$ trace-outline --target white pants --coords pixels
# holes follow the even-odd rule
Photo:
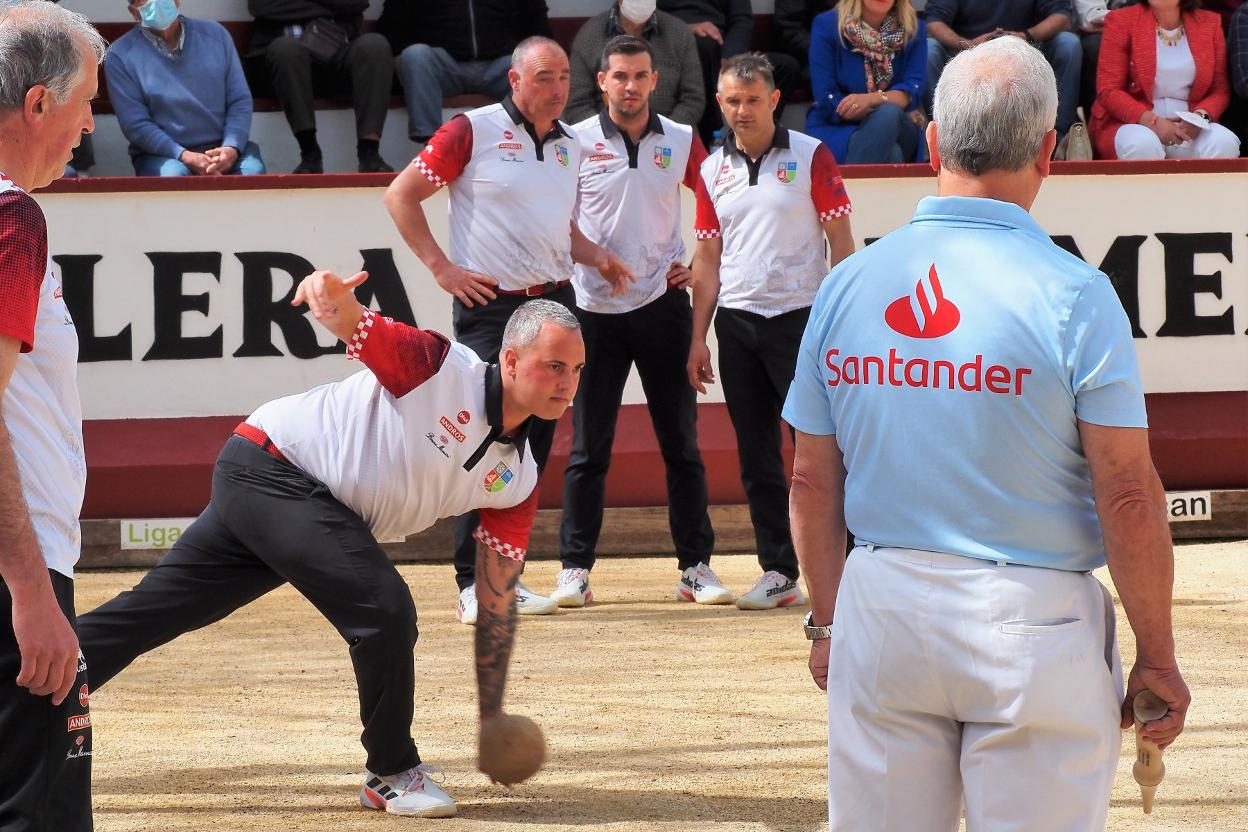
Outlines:
[[[1115,151],[1119,160],[1138,160],[1232,158],[1239,156],[1240,142],[1234,133],[1220,124],[1212,123],[1206,128],[1200,131],[1195,140],[1176,146],[1164,146],[1156,134],[1147,126],[1136,124],[1122,125],[1114,135]]]
[[[1120,746],[1119,711],[1123,694],[1121,663],[1115,643],[1113,607],[1103,586],[1089,574],[1010,565],[925,551],[858,547],[849,557],[839,590],[832,634],[828,683],[830,832],[948,832],[957,828],[964,801],[968,832],[1100,832],[1104,829]]]

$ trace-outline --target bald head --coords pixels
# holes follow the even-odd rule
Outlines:
[[[561,46],[549,38],[534,36],[521,41],[513,51],[511,68],[509,74],[513,101],[522,114],[532,123],[546,125],[558,118],[567,102],[570,82],[570,67],[568,57]]]
[[[980,176],[991,171],[1015,172],[1034,164],[1047,133],[1055,126],[1057,106],[1057,88],[1053,70],[1039,50],[1016,37],[1000,37],[959,54],[947,64],[936,87],[933,114],[937,129],[937,147],[942,166],[973,176]]]

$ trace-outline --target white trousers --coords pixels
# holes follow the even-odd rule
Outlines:
[[[1103,832],[1120,748],[1119,711],[1123,695],[1122,672],[1114,635],[1114,612],[1107,592],[1091,574],[1011,565],[924,551],[857,547],[848,559],[837,599],[828,676],[830,832],[946,832],[957,829],[963,803],[969,832]]]
[[[1147,126],[1136,124],[1122,125],[1114,135],[1116,156],[1121,160],[1199,159],[1218,158],[1233,158],[1239,156],[1240,142],[1236,135],[1221,124],[1212,123],[1205,129],[1201,130],[1195,139],[1182,145],[1164,146],[1156,134]]]

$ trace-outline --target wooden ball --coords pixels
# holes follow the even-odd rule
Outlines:
[[[478,768],[494,782],[507,786],[522,782],[534,775],[544,763],[546,752],[545,740],[540,727],[532,720],[525,716],[506,714],[484,721],[481,726],[479,736]]]

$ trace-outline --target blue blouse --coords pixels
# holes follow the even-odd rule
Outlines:
[[[811,82],[814,104],[808,114],[806,132],[825,142],[838,162],[843,162],[850,138],[861,124],[843,120],[835,110],[846,95],[867,92],[867,70],[865,57],[852,51],[839,36],[837,12],[831,9],[814,17],[809,55]],[[909,110],[919,109],[923,104],[926,82],[927,45],[923,20],[919,18],[917,32],[893,59],[893,78],[888,90],[901,90],[910,96]],[[924,157],[922,140],[920,136],[920,158]]]

